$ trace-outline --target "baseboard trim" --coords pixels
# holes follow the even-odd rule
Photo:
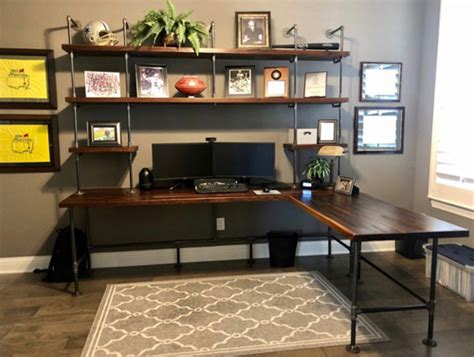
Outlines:
[[[149,265],[172,264],[176,262],[176,251],[173,249],[155,249],[151,250],[145,250],[114,252],[103,252],[93,253],[91,257],[93,268],[105,268],[135,266]],[[248,245],[230,245],[228,246],[193,247],[181,249],[181,259],[182,263],[212,261],[235,260],[248,259]],[[0,274],[21,273],[29,273],[36,269],[47,269],[50,260],[50,256],[29,256],[25,257],[14,257],[0,258]],[[307,241],[299,243],[297,253],[298,256],[310,256],[323,255],[327,254],[327,241]],[[367,242],[363,244],[363,252],[372,252],[393,251],[395,247],[394,241],[385,241],[381,242]],[[267,243],[254,244],[254,258],[268,258],[268,250]],[[332,250],[334,254],[341,254],[348,253],[346,249],[334,242]]]

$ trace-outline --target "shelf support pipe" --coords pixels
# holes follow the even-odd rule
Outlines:
[[[130,96],[130,85],[129,62],[129,53],[125,52],[124,58],[125,62],[125,71],[126,93],[126,97],[129,98]],[[127,116],[127,130],[128,144],[129,148],[132,144],[131,133],[131,106],[128,102],[126,106]],[[132,165],[133,157],[133,153],[130,152],[128,155],[129,177],[129,186],[130,193],[134,193],[133,174]],[[126,18],[122,18],[123,30],[123,36],[124,46],[128,46],[128,32],[129,26]]]
[[[212,79],[211,83],[212,87],[212,97],[214,98],[216,95],[216,56],[214,53],[212,56]],[[211,47],[214,48],[215,46],[215,23],[213,20],[210,25],[209,32],[211,40]]]
[[[295,98],[297,97],[297,88],[298,80],[297,82],[298,66],[298,55],[291,59],[293,63],[293,84],[292,97]],[[293,105],[293,145],[297,145],[297,130],[298,124],[297,122],[298,118],[297,114],[298,108],[296,101]],[[292,153],[293,159],[293,188],[297,188],[296,187],[298,164],[298,153],[295,148]],[[298,49],[298,25],[294,24],[290,29],[286,31],[286,34],[289,35],[293,32],[294,48],[295,50]]]

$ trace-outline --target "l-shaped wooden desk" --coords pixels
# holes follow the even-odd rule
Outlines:
[[[241,193],[211,194],[197,194],[190,190],[171,191],[167,190],[154,190],[143,192],[137,191],[132,193],[124,189],[98,189],[85,191],[80,194],[74,194],[59,203],[59,207],[69,209],[70,225],[74,228],[74,208],[122,207],[191,204],[208,204],[286,200],[301,208],[339,234],[329,236],[350,250],[351,272],[351,341],[347,348],[349,352],[358,353],[359,349],[356,343],[356,324],[358,314],[423,309],[428,309],[428,326],[427,337],[422,341],[425,345],[433,347],[438,345],[433,338],[438,238],[468,237],[469,231],[461,227],[418,213],[389,204],[365,194],[350,196],[339,194],[329,190],[317,190],[310,193],[297,190],[288,190],[278,194],[257,195],[252,191]],[[366,258],[361,255],[361,243],[367,241],[415,239],[418,238],[432,238],[432,258],[429,300],[424,298],[391,276]],[[358,306],[357,296],[360,260],[367,263],[419,300],[419,304],[396,306],[363,308]],[[78,264],[76,255],[74,229],[71,230],[71,240],[75,286],[75,295],[79,295]],[[350,246],[341,241],[342,237],[350,241]]]

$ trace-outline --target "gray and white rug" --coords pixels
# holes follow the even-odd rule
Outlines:
[[[222,277],[108,285],[81,356],[175,356],[236,355],[349,344],[350,334],[349,301],[320,274],[315,272],[281,273],[230,276]],[[368,343],[386,341],[387,337],[375,324],[365,317],[359,317],[357,343]]]

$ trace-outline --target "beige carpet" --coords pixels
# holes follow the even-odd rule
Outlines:
[[[168,356],[235,355],[348,344],[350,334],[349,301],[319,273],[314,272],[282,273],[230,276],[222,277],[108,285],[81,356]],[[367,318],[359,317],[357,343],[387,341],[387,336]]]

